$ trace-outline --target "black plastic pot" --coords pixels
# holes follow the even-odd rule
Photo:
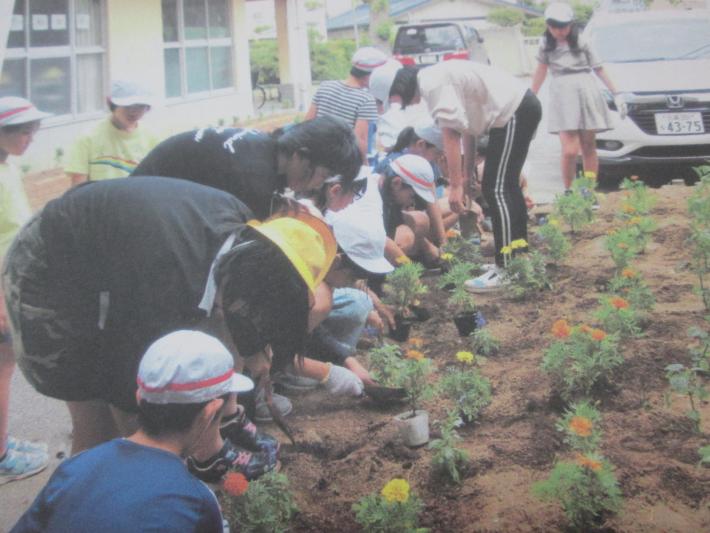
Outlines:
[[[390,328],[388,335],[393,339],[399,342],[403,342],[408,340],[412,323],[412,319],[404,317],[396,313],[395,318],[395,329]]]
[[[473,311],[475,312],[461,313],[454,316],[453,320],[456,326],[460,336],[464,337],[468,336],[479,327],[483,327],[485,324],[485,320],[479,311]]]
[[[425,307],[421,306],[409,306],[414,316],[414,320],[418,322],[423,322],[431,318],[431,314],[429,310]]]

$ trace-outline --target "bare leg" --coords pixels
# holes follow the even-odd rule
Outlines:
[[[409,211],[404,213],[404,219],[405,223],[412,231],[414,235],[414,244],[412,254],[408,253],[406,255],[420,255],[424,261],[435,261],[439,256],[439,249],[429,240],[430,230],[430,223],[428,215],[422,211]]]
[[[79,401],[66,402],[72,419],[73,429],[73,437],[71,454],[73,455],[107,441],[120,436],[118,428],[115,422],[108,404],[101,400]]]
[[[577,158],[580,151],[580,138],[579,131],[575,130],[573,131],[563,131],[559,132],[559,136],[561,144],[561,172],[565,189],[570,189],[575,174]]]
[[[0,343],[0,456],[4,455],[6,450],[8,426],[9,400],[11,380],[15,366],[14,357],[11,344],[10,342]]]
[[[596,149],[596,133],[593,131],[587,130],[583,130],[579,132],[582,156],[583,160],[583,167],[586,172],[593,172],[595,176],[597,175],[599,166],[597,150]]]

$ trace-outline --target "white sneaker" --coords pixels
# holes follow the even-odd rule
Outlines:
[[[467,291],[474,293],[484,293],[494,291],[508,285],[509,281],[504,278],[504,270],[498,267],[492,269],[485,272],[479,277],[465,281],[464,286]]]

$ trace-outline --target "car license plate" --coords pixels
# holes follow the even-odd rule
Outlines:
[[[438,58],[439,57],[435,54],[423,54],[419,56],[419,62],[422,64],[432,64],[437,62]]]
[[[677,113],[655,113],[655,121],[658,134],[669,135],[700,134],[705,132],[702,116],[700,112],[681,112]]]

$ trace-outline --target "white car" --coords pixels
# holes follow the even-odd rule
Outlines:
[[[605,69],[621,94],[616,97],[626,103],[628,114],[624,120],[616,112],[614,129],[597,135],[597,146],[600,163],[600,180],[615,181],[625,176],[636,174],[657,185],[674,178],[684,178],[688,183],[697,179],[692,167],[710,163],[710,11],[661,10],[623,13],[595,13],[585,29],[585,34],[603,60]],[[617,111],[613,96],[605,91],[610,109]]]

